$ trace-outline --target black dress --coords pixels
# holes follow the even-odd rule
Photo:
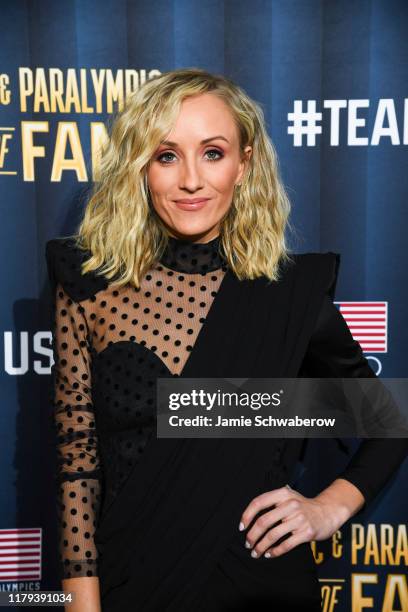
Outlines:
[[[333,302],[340,256],[334,253],[293,255],[293,263],[282,266],[280,280],[270,284],[265,277],[240,282],[227,266],[217,237],[205,245],[171,238],[162,259],[144,276],[140,290],[129,285],[118,290],[111,289],[105,278],[92,273],[81,275],[80,265],[85,256],[68,237],[47,242],[46,256],[53,297],[53,344],[54,354],[53,417],[57,425],[61,578],[99,576],[103,611],[278,610],[320,610],[320,589],[310,544],[305,542],[279,557],[253,559],[244,547],[245,534],[238,531],[239,518],[252,497],[288,483],[302,446],[302,439],[156,439],[156,377],[294,377],[298,376],[367,377],[375,376]],[[408,440],[364,440],[341,475],[357,486],[368,504],[407,456]],[[381,461],[386,452],[389,462]]]

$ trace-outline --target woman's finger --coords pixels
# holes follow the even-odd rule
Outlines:
[[[269,550],[274,544],[284,536],[293,532],[300,530],[303,524],[301,517],[296,516],[288,520],[285,520],[267,531],[263,538],[255,545],[250,555],[255,558],[259,557]]]
[[[242,531],[248,527],[254,518],[259,512],[284,501],[290,497],[292,493],[284,486],[267,492],[266,492],[254,498],[246,508],[241,516],[241,520],[238,528]]]
[[[297,531],[292,533],[292,535],[286,539],[281,543],[266,550],[264,556],[266,558],[272,558],[277,557],[289,551],[294,548],[298,545],[305,542],[310,542],[313,538],[311,528],[308,527],[302,530]]]
[[[290,518],[295,513],[299,511],[300,507],[300,502],[294,498],[281,503],[272,510],[261,515],[256,520],[247,533],[246,540],[248,543],[247,548],[253,547],[260,538],[269,530],[279,523],[281,520]]]

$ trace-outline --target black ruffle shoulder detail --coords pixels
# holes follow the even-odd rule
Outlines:
[[[45,252],[49,279],[54,292],[59,281],[67,293],[74,301],[79,302],[89,298],[99,291],[107,288],[109,284],[108,279],[99,275],[94,271],[82,274],[81,269],[82,262],[89,257],[90,253],[82,250],[76,245],[74,237],[68,237],[66,238],[57,238],[47,241]]]
[[[323,253],[318,253],[314,252],[290,254],[292,261],[288,264],[284,264],[283,268],[286,272],[292,270],[297,276],[298,282],[305,290],[307,286],[320,294],[328,294],[331,299],[334,300],[338,277],[341,259],[341,254],[330,251]]]

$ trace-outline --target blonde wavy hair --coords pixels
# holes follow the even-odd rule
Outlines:
[[[237,125],[241,152],[248,145],[252,145],[252,153],[241,185],[236,186],[230,208],[220,223],[220,240],[229,266],[239,279],[253,279],[264,275],[271,281],[279,279],[279,263],[291,259],[284,235],[289,224],[290,203],[279,175],[277,154],[266,130],[263,111],[242,89],[227,78],[198,68],[185,68],[164,73],[149,80],[127,98],[124,107],[113,116],[108,139],[102,151],[98,178],[93,185],[82,219],[74,236],[76,245],[81,249],[90,251],[90,256],[82,263],[82,273],[93,271],[110,279],[112,284],[119,287],[129,283],[138,288],[145,272],[159,260],[167,244],[169,235],[159,216],[153,208],[147,182],[147,168],[161,141],[169,134],[180,110],[181,102],[189,96],[210,92],[223,100],[229,107]]]

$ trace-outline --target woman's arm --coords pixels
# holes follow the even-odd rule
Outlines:
[[[82,307],[67,294],[61,284],[57,283],[54,294],[53,347],[54,359],[53,372],[53,416],[56,427],[58,468],[58,513],[60,573],[64,590],[75,591],[76,601],[66,609],[72,612],[100,612],[99,584],[97,562],[98,555],[94,541],[94,535],[100,504],[100,475],[94,414],[91,391],[90,349],[88,339],[87,326]]]
[[[316,326],[310,342],[304,362],[305,371],[314,377],[367,378],[375,378],[376,376],[363,354],[359,343],[354,340],[345,320],[328,295],[324,299]],[[370,503],[393,475],[407,456],[408,452],[408,440],[403,438],[373,438],[363,440],[347,466],[338,476],[340,486],[343,479],[358,489],[364,498],[364,503],[362,507]]]
[[[68,612],[101,612],[99,581],[99,577],[78,577],[80,578],[62,579],[62,588],[65,594],[69,592],[74,593],[74,602],[64,609]]]
[[[408,440],[403,438],[391,439],[363,439],[348,465],[330,485],[313,498],[308,498],[286,486],[266,492],[253,499],[241,515],[240,531],[248,528],[246,536],[246,547],[252,550],[251,555],[255,558],[263,556],[271,558],[284,554],[302,542],[327,539],[352,516],[373,499],[396,471],[408,453]],[[376,376],[362,352],[360,345],[354,340],[344,319],[329,297],[326,295],[302,367],[306,374],[314,377],[341,378],[354,377],[371,378]],[[260,515],[251,526],[258,513]]]

